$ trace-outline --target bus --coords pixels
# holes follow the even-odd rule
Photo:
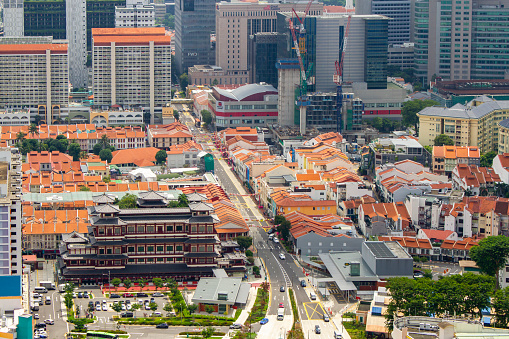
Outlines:
[[[112,339],[119,339],[119,335],[105,332],[97,331],[88,331],[87,334],[86,338],[89,339],[97,339],[101,338]]]

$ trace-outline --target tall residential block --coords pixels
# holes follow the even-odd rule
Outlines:
[[[214,65],[215,61],[215,54],[211,36],[215,31],[215,8],[216,4],[214,0],[175,0],[175,56],[176,66],[179,73],[187,72],[189,67],[196,65]]]
[[[87,33],[86,10],[86,0],[66,0],[66,36],[68,41],[69,59],[69,80],[75,88],[86,88],[87,85],[88,73],[86,65],[87,59]]]
[[[481,0],[473,2],[469,0],[416,0],[414,11],[415,75],[425,82],[429,81],[435,76],[445,80],[478,79],[502,79],[506,76],[509,65],[509,61],[505,56],[509,39],[509,0]]]
[[[115,7],[121,7],[126,6],[126,0],[86,0],[87,26],[87,49],[90,51],[92,47],[92,28],[115,28]]]
[[[156,28],[92,28],[93,42],[92,52],[93,58],[93,79],[94,105],[101,106],[122,105],[125,109],[138,107],[150,109],[150,121],[145,122],[153,124],[155,107],[162,107],[171,101],[171,36],[166,36],[164,27]]]
[[[59,118],[60,108],[68,105],[69,90],[68,85],[69,81],[68,64],[68,44],[57,41],[53,41],[50,37],[22,37],[18,38],[4,38],[0,39],[0,80],[0,107],[6,109],[17,109],[32,108],[37,109],[40,119],[50,123]]]
[[[66,1],[64,0],[45,1],[31,0],[24,0],[24,36],[51,36],[55,39],[66,39]]]
[[[143,1],[132,5],[128,4],[127,3],[126,7],[115,7],[115,27],[155,27],[155,9],[153,5],[144,4]]]
[[[4,36],[8,37],[19,36],[24,36],[24,19],[23,0],[4,0],[3,5],[3,16]]]
[[[21,202],[22,190],[21,167],[21,155],[17,148],[4,147],[0,149],[0,275],[22,275],[22,207]]]
[[[398,44],[410,42],[412,38],[411,33],[411,12],[413,0],[360,0],[356,2],[355,13],[359,15],[378,14],[390,18],[388,25],[388,44]]]

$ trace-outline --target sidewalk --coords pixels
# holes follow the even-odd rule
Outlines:
[[[343,320],[342,317],[343,312],[339,313],[338,313],[331,318],[332,322],[333,322],[337,330],[338,330],[342,333],[343,339],[351,339],[350,335],[342,325]]]

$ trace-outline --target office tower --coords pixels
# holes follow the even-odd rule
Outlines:
[[[22,190],[21,167],[21,155],[17,148],[2,147],[0,150],[0,275],[22,275],[22,209],[21,202]]]
[[[146,5],[140,2],[136,4],[127,4],[126,7],[115,7],[115,27],[155,27],[155,10],[153,5]]]
[[[3,16],[4,34],[5,37],[22,36],[24,35],[24,19],[23,0],[4,0]]]
[[[284,35],[275,32],[255,34],[251,40],[253,46],[248,50],[252,51],[253,69],[252,73],[254,80],[251,82],[258,83],[265,82],[277,88],[278,84],[278,71],[275,66],[278,60],[278,55],[281,55],[282,51],[286,46],[284,45],[286,40]]]
[[[115,28],[115,7],[122,7],[126,6],[126,0],[86,0],[87,26],[87,50],[90,51],[92,47],[92,34],[91,30],[94,28]]]
[[[256,46],[250,43],[251,37],[253,37],[258,33],[266,33],[279,32],[276,23],[277,13],[282,12],[292,12],[292,7],[297,11],[304,12],[307,2],[295,3],[282,3],[274,4],[242,2],[221,2],[217,4],[216,17],[216,65],[222,67],[223,70],[237,72],[249,72],[250,82],[255,82],[256,76],[252,74],[257,60],[252,56],[256,55],[250,50]],[[308,16],[315,15],[321,15],[323,11],[323,4],[319,3],[312,3],[309,10]]]
[[[496,1],[490,0],[481,0],[474,2],[467,0],[416,0],[414,14],[415,66],[416,70],[415,74],[425,82],[429,81],[435,76],[440,77],[445,80],[488,79],[503,79],[509,67],[509,61],[505,58],[507,42],[509,38],[509,0]]]
[[[92,29],[93,39],[93,45],[92,49],[94,105],[103,106],[120,105],[125,108],[140,107],[149,107],[150,111],[150,124],[154,123],[154,108],[164,106],[171,101],[171,37],[165,35],[165,28],[96,28]]]
[[[56,0],[54,1],[24,1],[24,36],[51,36],[55,39],[66,39],[66,0]]]
[[[216,4],[214,0],[177,0],[175,6],[175,50],[176,66],[179,73],[187,73],[189,67],[196,65],[215,65],[215,60],[214,48],[211,40],[211,35],[215,30],[215,8]]]
[[[69,94],[68,85],[69,81],[68,66],[68,43],[53,41],[51,37],[21,37],[19,38],[0,38],[0,45],[0,86],[0,107],[7,109],[14,109],[33,108],[38,109],[39,118],[50,124],[59,117],[60,107],[67,107]]]
[[[85,88],[87,85],[88,73],[86,65],[87,57],[87,48],[86,5],[86,0],[66,0],[66,14],[67,20],[66,27],[66,32],[68,43],[69,59],[69,80],[74,88]]]
[[[356,2],[355,13],[358,15],[363,15],[376,14],[383,15],[389,18],[388,27],[388,44],[398,44],[410,42],[412,38],[411,33],[411,26],[412,0],[361,0]]]

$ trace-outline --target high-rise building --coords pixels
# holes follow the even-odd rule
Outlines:
[[[4,36],[7,37],[24,36],[24,17],[23,0],[3,0],[3,16]]]
[[[410,42],[412,38],[411,33],[411,9],[413,0],[361,0],[356,2],[355,7],[355,14],[360,15],[378,14],[390,18],[388,25],[388,44],[398,44]]]
[[[254,45],[250,49],[254,55],[250,59],[254,61],[252,67],[252,73],[254,82],[257,83],[265,82],[277,88],[278,84],[278,72],[275,66],[278,60],[278,56],[282,54],[282,49],[284,51],[286,38],[285,36],[276,32],[271,32],[267,33],[256,33],[251,40]]]
[[[509,42],[509,0],[481,0],[474,2],[467,0],[417,0],[415,3],[414,18],[415,66],[416,70],[415,74],[425,82],[429,81],[435,76],[445,80],[480,79],[503,79],[509,68],[509,60],[502,55],[506,53],[507,40]]]
[[[90,51],[92,47],[92,28],[115,28],[115,7],[122,7],[126,6],[126,0],[86,0],[87,26],[87,49]]]
[[[87,86],[88,73],[86,65],[87,59],[87,41],[86,0],[66,0],[66,36],[68,41],[69,63],[69,80],[75,88],[86,88]]]
[[[153,5],[148,5],[143,2],[139,2],[134,4],[127,4],[126,7],[115,7],[115,27],[155,27],[155,9]]]
[[[145,123],[154,124],[154,108],[164,106],[171,101],[171,37],[165,35],[164,27],[153,28],[96,28],[92,29],[93,37],[93,82],[94,104],[100,106],[120,105],[125,108],[142,107],[150,107],[150,120]]]
[[[24,0],[24,36],[51,36],[55,39],[66,39],[66,0],[44,1],[34,1]]]
[[[226,2],[224,1],[217,4],[216,17],[216,47],[215,51],[216,57],[216,64],[226,71],[237,72],[249,72],[249,76],[250,82],[255,82],[257,78],[253,71],[256,67],[257,59],[256,60],[257,53],[253,53],[251,49],[256,48],[274,49],[276,45],[268,46],[261,46],[256,44],[250,43],[251,38],[260,33],[268,33],[279,32],[277,25],[277,14],[281,12],[292,12],[292,9],[303,12],[308,4],[305,2],[293,3],[279,3],[271,4],[254,2]],[[310,7],[308,16],[312,16],[321,15],[323,11],[323,3],[313,2]],[[266,65],[273,67],[273,71],[277,74],[275,63],[271,65]],[[262,71],[266,74],[270,74],[267,69]],[[289,33],[289,31],[285,31],[284,34]]]
[[[177,0],[175,4],[175,56],[176,66],[179,73],[187,72],[189,67],[196,65],[215,65],[215,53],[211,35],[215,32],[215,8],[216,4],[214,0]]]
[[[0,275],[22,275],[22,207],[21,202],[22,190],[21,167],[21,155],[17,148],[4,147],[0,149]]]
[[[0,45],[0,86],[0,107],[6,109],[14,109],[33,108],[38,110],[38,116],[49,124],[60,117],[60,109],[67,106],[69,93],[68,85],[69,81],[68,66],[68,43],[53,41],[51,37],[21,37],[19,38],[0,38]]]

